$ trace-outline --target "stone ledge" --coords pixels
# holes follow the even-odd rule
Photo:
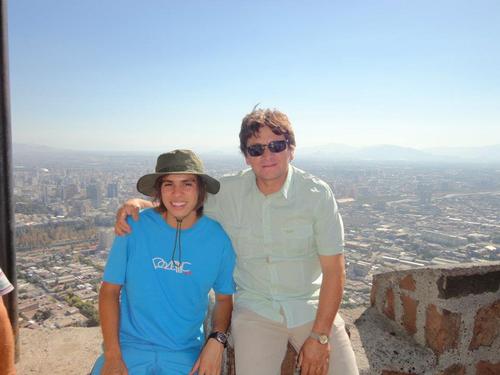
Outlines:
[[[432,351],[417,344],[401,329],[399,330],[373,308],[368,308],[362,312],[355,322],[356,329],[354,332],[359,336],[360,344],[367,363],[359,370],[367,374],[425,374],[430,372],[435,366],[435,357]],[[355,345],[356,338],[354,338],[353,345]]]
[[[20,343],[20,360],[16,365],[19,375],[88,375],[95,360],[101,353],[101,344],[102,340],[100,328],[69,327],[61,329],[20,329],[19,335]],[[369,366],[360,336],[354,322],[365,310],[365,307],[354,309],[342,309],[341,313],[350,332],[351,340],[356,356],[361,375],[371,374]]]
[[[96,359],[101,353],[101,332],[99,327],[90,328],[76,327],[69,327],[67,328],[53,330],[47,329],[20,329],[19,335],[20,345],[20,360],[16,365],[18,375],[88,375]]]

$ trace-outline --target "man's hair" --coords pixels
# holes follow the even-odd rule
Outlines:
[[[194,175],[196,178],[196,184],[198,191],[198,196],[197,203],[195,207],[197,217],[201,217],[203,214],[203,206],[207,196],[206,184],[202,178],[198,175]],[[156,210],[161,213],[167,212],[167,209],[163,202],[161,198],[161,187],[163,182],[163,178],[168,175],[165,175],[158,177],[155,183],[155,193],[154,202],[157,202]]]
[[[269,127],[274,134],[279,135],[283,135],[288,142],[290,147],[295,147],[295,137],[293,129],[287,116],[283,113],[275,109],[255,109],[243,118],[239,135],[240,141],[240,150],[246,157],[247,153],[247,142],[250,137],[257,135],[261,128],[265,126]]]

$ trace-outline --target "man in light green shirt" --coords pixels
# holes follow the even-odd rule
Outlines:
[[[289,164],[284,183],[279,190],[268,195],[262,194],[255,182],[255,175],[251,169],[241,172],[236,175],[222,178],[222,187],[218,196],[210,196],[204,207],[205,213],[219,221],[231,238],[238,254],[238,265],[234,274],[238,287],[236,303],[272,320],[286,322],[288,326],[295,327],[314,320],[316,315],[321,283],[321,267],[318,255],[328,256],[342,254],[343,248],[342,222],[330,188],[323,182]]]
[[[338,311],[342,298],[345,277],[343,247],[343,225],[332,191],[325,182],[291,165],[295,147],[295,136],[287,116],[279,111],[256,109],[243,119],[240,134],[240,148],[250,169],[220,179],[221,188],[217,196],[210,196],[204,207],[205,213],[219,221],[230,236],[237,255],[237,262],[234,276],[237,286],[232,322],[237,375],[257,374],[272,375],[278,374],[289,340],[299,353],[299,364],[302,375],[322,374],[349,375],[358,373],[353,351]],[[145,207],[149,202],[134,200],[119,211],[116,229],[118,234],[128,232],[129,228],[124,219],[127,214],[137,215],[135,206]]]

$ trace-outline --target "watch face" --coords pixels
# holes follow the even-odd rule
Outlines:
[[[218,332],[217,335],[216,339],[220,342],[224,344],[225,344],[227,340],[227,336],[223,333],[222,332]]]
[[[329,340],[328,337],[329,336],[323,335],[319,335],[319,342],[322,344],[327,344]]]

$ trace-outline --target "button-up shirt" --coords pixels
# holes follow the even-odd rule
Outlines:
[[[219,221],[231,238],[237,257],[237,261],[234,276],[237,287],[235,298],[236,305],[247,308],[269,319],[285,323],[289,327],[299,326],[315,319],[321,284],[321,269],[318,255],[335,255],[343,252],[343,224],[331,189],[325,182],[301,170],[290,165],[288,171],[286,180],[281,190],[273,194],[265,195],[258,189],[254,172],[250,168],[235,175],[220,178],[221,188],[217,195],[210,195],[205,205],[205,213]]]

